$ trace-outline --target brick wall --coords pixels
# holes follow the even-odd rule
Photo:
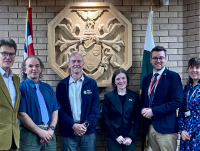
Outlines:
[[[70,2],[111,2],[123,14],[127,17],[132,24],[133,42],[133,61],[132,66],[128,71],[130,78],[130,89],[139,92],[141,66],[143,51],[146,28],[150,0],[31,0],[33,23],[33,32],[35,53],[42,59],[45,65],[44,77],[41,79],[51,85],[55,90],[57,83],[62,79],[48,66],[47,57],[48,50],[47,46],[48,42],[47,31],[47,24]],[[171,70],[178,72],[182,78],[184,86],[188,76],[186,68],[188,59],[194,56],[199,56],[200,49],[199,38],[199,29],[200,25],[199,20],[199,0],[170,0],[169,6],[162,6],[159,0],[153,0],[154,4],[154,38],[155,44],[164,46],[168,52],[168,60],[167,67]],[[8,37],[12,38],[16,41],[18,48],[15,64],[13,66],[13,71],[18,74],[20,74],[20,69],[23,58],[23,53],[25,29],[25,25],[26,11],[28,7],[28,0],[2,0],[0,3],[0,38]],[[106,151],[106,137],[105,132],[98,132],[97,151]],[[104,93],[113,90],[110,88],[100,88],[100,97],[103,98]],[[136,151],[140,151],[141,142],[140,131],[137,140]],[[60,136],[56,130],[58,151],[61,150]]]
[[[181,66],[183,66],[184,73],[182,78],[184,83],[186,83],[188,78],[188,74],[186,73],[187,69],[187,64],[189,59],[193,57],[200,57],[199,52],[200,54],[200,43],[199,39],[200,29],[199,31],[200,25],[200,19],[199,17],[200,13],[199,8],[200,10],[200,5],[199,0],[192,0],[188,1],[184,1],[184,3],[183,4],[186,9],[183,12],[183,17],[185,21],[183,24],[182,28],[184,32],[183,39],[184,46],[183,53],[186,57],[186,59],[185,59],[178,64]]]

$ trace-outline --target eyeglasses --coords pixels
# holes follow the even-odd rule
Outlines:
[[[15,53],[11,53],[1,52],[0,53],[2,56],[3,57],[7,57],[9,54],[9,57],[13,57],[12,58],[16,56],[16,54]]]
[[[160,57],[158,58],[156,57],[151,58],[155,61],[159,61],[158,60],[162,61],[167,57]]]

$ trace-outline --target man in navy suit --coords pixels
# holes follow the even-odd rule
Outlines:
[[[151,147],[153,151],[176,151],[177,142],[178,134],[177,136],[178,128],[178,121],[176,115],[176,110],[182,105],[183,93],[181,80],[179,74],[169,70],[165,66],[167,59],[167,53],[164,47],[160,46],[155,46],[151,52],[151,56],[150,60],[153,67],[153,73],[145,77],[144,76],[142,87],[142,93],[141,98],[143,105],[141,113],[145,119],[145,134],[149,136],[149,142]]]
[[[86,76],[83,72],[84,60],[83,55],[79,52],[73,51],[70,56],[68,65],[71,71],[71,75],[59,82],[57,88],[56,93],[57,99],[61,106],[61,108],[59,111],[60,132],[62,140],[62,151],[76,151],[79,146],[81,151],[95,151],[96,145],[96,124],[98,120],[100,112],[100,105],[99,94],[97,85],[96,81]]]

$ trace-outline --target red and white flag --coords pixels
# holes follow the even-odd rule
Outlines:
[[[24,55],[23,60],[25,60],[28,56],[32,55],[36,56],[35,55],[33,44],[33,37],[32,22],[32,9],[30,6],[27,11],[26,24],[25,38],[24,51]]]

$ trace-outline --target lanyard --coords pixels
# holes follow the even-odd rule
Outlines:
[[[187,108],[186,108],[188,111],[189,104],[192,97],[199,87],[197,86],[189,98],[189,95],[190,89],[188,90],[187,97]]]
[[[155,86],[159,81],[162,75],[162,73],[159,78],[157,80],[153,86],[152,85],[153,81],[154,74],[153,76],[152,76],[150,85],[150,91],[148,95],[148,98],[150,98],[152,90],[153,90]],[[151,87],[152,86],[152,88]]]

